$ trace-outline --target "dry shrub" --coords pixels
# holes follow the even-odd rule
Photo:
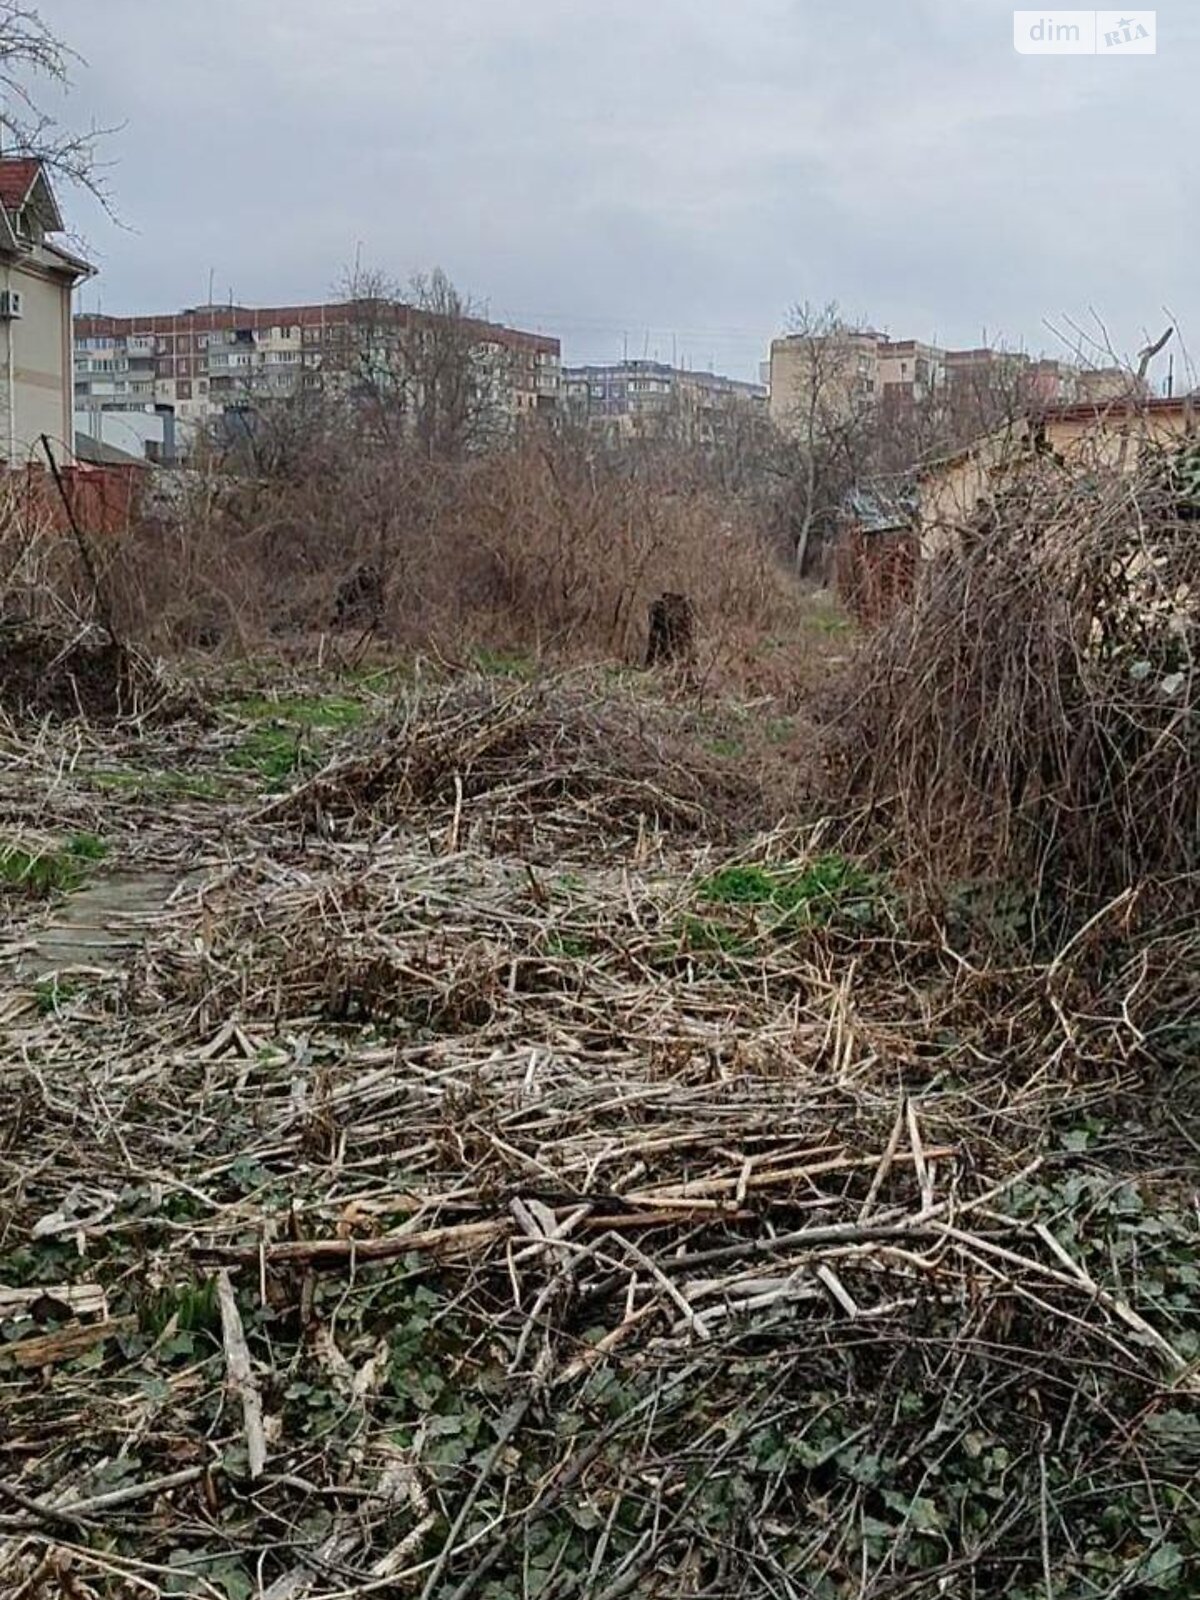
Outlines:
[[[1200,551],[1192,502],[1180,489],[1177,463],[1156,457],[1126,480],[1097,471],[1082,477],[1050,462],[1026,474],[998,500],[991,522],[962,551],[931,562],[913,603],[876,637],[856,668],[853,701],[844,713],[844,755],[850,788],[889,831],[891,846],[936,885],[977,877],[1013,883],[1035,898],[1044,919],[1087,912],[1140,885],[1176,897],[1194,895],[1200,809],[1200,692],[1194,671],[1200,611]]]
[[[62,526],[44,483],[32,474],[12,474],[0,481],[0,711],[19,718],[48,716],[108,721],[151,714],[170,717],[195,708],[169,689],[156,665],[137,647],[124,625],[128,608],[114,605],[110,565],[120,549],[86,537],[76,538]]]
[[[6,712],[22,717],[47,715],[108,720],[136,711],[139,703],[138,673],[126,656],[102,630],[88,628],[71,635],[49,626],[0,619],[0,704]]]
[[[725,492],[643,473],[618,457],[594,455],[585,444],[538,438],[504,453],[457,462],[433,461],[409,449],[331,452],[272,477],[192,474],[121,542],[112,564],[112,580],[129,626],[162,650],[220,645],[245,650],[272,640],[304,641],[335,628],[339,587],[367,568],[379,573],[384,596],[379,633],[397,644],[455,653],[480,647],[553,653],[568,659],[642,656],[648,607],[664,590],[686,593],[696,607],[710,658],[746,655],[746,641],[793,628],[804,598],[758,528],[752,504]]]
[[[580,449],[538,446],[490,461],[468,477],[448,519],[446,542],[458,561],[457,597],[475,609],[477,627],[521,644],[574,645],[598,654],[641,655],[649,604],[665,591],[687,594],[703,621],[763,628],[791,601],[790,587],[738,503],[711,491],[663,488],[609,462],[599,464]]]
[[[94,596],[76,544],[64,533],[51,496],[43,491],[38,475],[9,473],[0,475],[0,617],[51,624],[68,619],[88,619],[94,607]]]

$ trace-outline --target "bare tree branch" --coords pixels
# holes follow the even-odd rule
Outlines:
[[[84,60],[56,36],[35,9],[16,0],[0,0],[0,139],[6,156],[27,156],[40,160],[50,176],[80,187],[95,198],[110,217],[115,217],[112,199],[97,151],[100,141],[118,129],[93,125],[86,132],[66,127],[43,102],[33,86],[39,84],[50,90],[66,91],[71,87],[71,71]]]

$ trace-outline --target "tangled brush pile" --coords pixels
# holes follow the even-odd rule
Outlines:
[[[1195,518],[1200,510],[1181,457],[1154,453],[1131,476],[1071,473],[1052,462],[1027,473],[998,499],[991,516],[958,553],[931,564],[912,606],[875,640],[859,665],[842,753],[850,788],[892,832],[893,847],[932,882],[982,878],[1021,884],[1037,905],[1042,924],[1068,926],[1121,896],[1185,910],[1195,905],[1200,824],[1200,691],[1195,670],[1200,624],[1200,545]]]
[[[683,730],[681,720],[630,695],[604,694],[563,677],[519,684],[483,679],[457,681],[434,699],[419,696],[402,705],[385,738],[335,761],[309,783],[271,808],[272,812],[309,822],[342,839],[388,823],[415,822],[429,831],[464,841],[474,830],[500,849],[531,843],[534,818],[556,856],[577,849],[592,855],[599,839],[615,844],[654,830],[721,841],[744,829],[769,828],[786,809],[787,796],[767,790],[757,774],[720,758]]]

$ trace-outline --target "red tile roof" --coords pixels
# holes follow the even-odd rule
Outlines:
[[[0,162],[0,202],[9,210],[17,210],[24,204],[40,170],[40,164],[35,158],[2,158]]]

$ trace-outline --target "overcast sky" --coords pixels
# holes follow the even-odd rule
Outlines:
[[[211,270],[217,298],[262,304],[327,298],[355,255],[399,278],[439,264],[496,317],[561,335],[566,360],[616,359],[627,350],[751,377],[793,302],[829,300],[895,334],[964,345],[986,337],[1065,354],[1045,322],[1105,323],[1122,352],[1161,330],[1168,305],[1200,349],[1200,274],[1197,260],[1200,4],[1185,0],[1158,6],[1158,55],[1130,59],[1021,56],[1013,50],[1012,7],[984,0],[266,0],[41,0],[42,15],[83,57],[69,111],[75,120],[125,124],[105,145],[124,232],[77,198],[66,198],[102,271],[83,299],[112,313],[176,310],[207,298]]]

